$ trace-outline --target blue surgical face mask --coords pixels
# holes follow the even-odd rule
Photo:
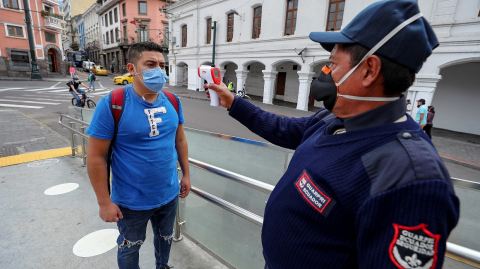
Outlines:
[[[169,79],[169,78],[166,74],[166,72],[159,67],[155,67],[157,68],[143,70],[141,73],[143,77],[143,81],[138,75],[140,74],[136,72],[136,70],[134,66],[135,75],[137,75],[144,85],[146,87],[150,90],[154,92],[158,92],[163,89],[163,88],[165,84]]]

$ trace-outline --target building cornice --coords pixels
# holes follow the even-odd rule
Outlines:
[[[111,8],[120,3],[120,0],[109,0],[105,5],[101,6],[99,10],[98,9],[97,14],[101,15]]]

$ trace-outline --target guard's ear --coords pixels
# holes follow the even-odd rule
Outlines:
[[[377,83],[379,83],[382,78],[381,73],[381,61],[379,57],[375,55],[370,55],[362,64],[363,68],[362,77],[362,83],[363,87],[367,88]]]

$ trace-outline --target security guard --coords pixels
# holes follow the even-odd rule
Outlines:
[[[317,101],[323,101],[325,108],[308,118],[285,118],[266,112],[246,101],[231,94],[225,85],[210,84],[205,86],[217,92],[229,114],[257,134],[277,145],[296,150],[287,170],[274,189],[266,205],[262,233],[262,241],[266,268],[274,269],[291,268],[406,268],[441,268],[444,260],[447,238],[459,219],[459,203],[448,172],[432,143],[419,126],[406,112],[406,99],[403,94],[412,84],[423,63],[439,43],[428,22],[422,17],[416,0],[388,0],[374,3],[362,11],[340,32],[312,32],[309,37],[331,53],[329,66],[325,66],[311,87],[311,93]]]

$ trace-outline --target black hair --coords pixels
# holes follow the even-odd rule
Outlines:
[[[410,70],[406,67],[394,62],[386,57],[373,53],[380,59],[381,63],[381,72],[383,79],[384,92],[386,96],[398,96],[407,90],[413,83],[415,79],[415,72]],[[364,56],[369,50],[365,47],[359,44],[342,44],[342,49],[350,55],[351,59],[349,64],[353,67],[359,63]]]
[[[153,42],[138,42],[140,43],[135,43],[130,47],[128,51],[127,58],[129,63],[137,64],[138,60],[141,58],[141,53],[145,51],[154,51],[159,52],[163,54],[163,48],[159,45]]]
[[[430,106],[429,109],[431,113],[435,114],[435,110],[433,106]]]
[[[419,99],[418,102],[421,102],[424,106],[426,102],[424,99],[423,99]]]

